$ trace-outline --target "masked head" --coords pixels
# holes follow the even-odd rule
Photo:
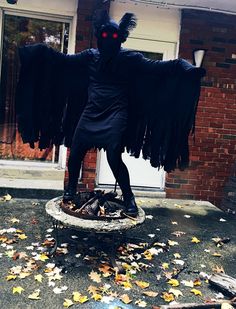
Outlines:
[[[94,23],[95,35],[97,39],[97,46],[99,51],[102,56],[111,57],[115,55],[119,52],[122,43],[126,41],[130,31],[136,26],[136,18],[134,14],[130,13],[126,13],[122,18],[118,24],[115,21],[111,20],[107,12],[108,11],[99,11],[95,16]]]

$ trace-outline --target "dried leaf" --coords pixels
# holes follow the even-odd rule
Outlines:
[[[195,279],[193,282],[194,286],[200,286],[201,284],[201,282],[199,278]]]
[[[24,233],[23,234],[19,234],[18,237],[19,239],[23,240],[28,238]]]
[[[175,300],[174,295],[172,293],[164,292],[163,293],[162,297],[166,302],[170,302]]]
[[[25,289],[20,286],[16,286],[18,287],[13,287],[13,294],[17,293],[20,294],[23,292],[21,291],[25,291],[23,290]]]
[[[216,257],[220,257],[223,256],[219,253],[215,252],[211,255]]]
[[[177,259],[175,259],[173,260],[174,264],[183,266],[185,263],[183,260]]]
[[[10,201],[12,198],[13,197],[9,194],[5,194],[7,195],[2,196],[3,201]]]
[[[89,275],[90,279],[95,282],[98,283],[102,282],[101,281],[101,274],[97,273],[98,272],[91,271]]]
[[[43,276],[40,274],[34,276],[35,280],[41,283],[42,283]]]
[[[212,268],[212,271],[218,273],[225,273],[224,268],[221,266],[216,265],[216,266]]]
[[[174,253],[175,260],[176,259],[180,259],[181,257],[182,256],[178,253]]]
[[[45,254],[40,254],[39,259],[39,260],[44,262],[45,261],[49,259],[49,257]]]
[[[132,298],[131,300],[127,294],[124,294],[120,296],[121,301],[126,304],[128,304],[132,302]]]
[[[121,282],[121,284],[126,290],[130,290],[132,288],[132,284],[128,281],[124,281],[126,282]]]
[[[105,274],[109,273],[110,275],[112,273],[112,269],[110,265],[106,264],[101,264],[99,268],[99,272],[100,271]]]
[[[13,257],[16,252],[16,250],[8,250],[10,251],[5,251],[5,255],[9,257],[9,258],[13,258]]]
[[[144,301],[139,299],[139,301],[138,299],[135,303],[138,307],[142,307],[143,308],[147,306],[147,303]]]
[[[80,304],[87,302],[89,300],[87,296],[85,295],[81,295],[78,301],[80,302],[78,303],[82,303]]]
[[[189,287],[193,287],[194,285],[193,281],[182,280],[181,283],[186,286]]]
[[[15,223],[19,223],[20,221],[20,220],[16,218],[12,218],[11,220],[10,218],[10,222]]]
[[[169,291],[169,293],[172,293],[177,299],[179,296],[183,296],[183,294],[180,290],[171,288]]]
[[[179,281],[176,279],[170,279],[168,282],[169,284],[175,287],[179,286]]]
[[[38,289],[36,290],[31,294],[27,297],[30,299],[35,300],[39,300],[42,299],[38,296],[40,295],[40,290]]]
[[[19,278],[22,279],[23,279],[31,275],[31,273],[29,272],[22,272],[19,274]]]
[[[76,302],[78,302],[81,296],[81,293],[80,293],[76,291],[72,293],[73,295],[73,300]]]
[[[102,299],[102,295],[100,294],[98,294],[96,293],[92,295],[92,298],[96,301],[100,301]]]
[[[8,275],[6,278],[7,281],[14,280],[18,277],[15,275]]]
[[[162,264],[161,268],[164,269],[164,270],[169,268],[169,264],[167,263],[162,263]]]
[[[192,238],[191,242],[194,243],[199,243],[201,241],[196,237],[192,237]]]
[[[169,240],[168,241],[168,245],[171,246],[179,245],[179,243],[175,241]]]
[[[196,289],[191,289],[191,292],[195,294],[193,295],[197,295],[202,296],[202,294],[200,290]]]
[[[87,290],[90,294],[97,294],[100,290],[98,287],[90,285]]]
[[[140,281],[135,281],[135,284],[141,288],[144,289],[148,287],[149,287],[150,284],[148,282]]]
[[[68,308],[74,304],[70,299],[64,299],[63,307],[64,306],[66,308]]]
[[[156,297],[158,294],[158,292],[150,291],[144,291],[143,294],[150,297]]]

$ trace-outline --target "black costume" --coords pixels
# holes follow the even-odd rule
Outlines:
[[[143,57],[141,53],[121,48],[121,43],[125,41],[129,33],[136,25],[134,15],[129,13],[125,14],[118,25],[110,19],[106,12],[95,20],[95,34],[98,40],[98,49],[89,49],[75,55],[66,55],[59,53],[44,45],[28,46],[21,49],[20,54],[22,65],[17,94],[19,128],[24,142],[29,142],[32,147],[34,142],[39,141],[39,148],[45,148],[52,143],[59,144],[64,141],[65,145],[70,147],[72,142],[71,152],[68,165],[69,171],[69,185],[63,198],[70,200],[75,192],[79,174],[79,167],[87,150],[94,147],[99,149],[104,148],[107,152],[108,161],[113,173],[121,188],[128,208],[130,204],[134,208],[135,204],[129,182],[128,171],[121,158],[121,154],[125,147],[134,157],[139,157],[141,150],[145,159],[150,159],[151,166],[158,167],[162,166],[168,172],[177,168],[185,168],[189,162],[188,141],[189,133],[194,127],[196,109],[200,91],[200,79],[205,73],[203,69],[196,68],[184,60],[180,59],[165,61],[154,61]],[[25,90],[30,83],[30,92]]]

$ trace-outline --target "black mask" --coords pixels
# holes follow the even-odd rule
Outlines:
[[[99,32],[97,40],[97,46],[99,51],[101,55],[102,56],[111,58],[115,56],[119,53],[121,46],[121,40],[119,32],[118,25],[112,22],[108,24],[103,26]]]
[[[111,20],[107,12],[108,11],[103,11],[105,10],[96,12],[94,20],[94,25],[95,35],[97,39],[97,46],[100,53],[104,58],[112,58],[119,53],[121,47],[121,43],[125,42],[128,36],[130,31],[136,26],[136,18],[134,14],[130,13],[125,13],[118,25],[115,21]]]

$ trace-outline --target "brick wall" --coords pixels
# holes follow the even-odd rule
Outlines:
[[[79,52],[87,48],[96,47],[96,41],[93,35],[93,31],[92,18],[94,13],[96,9],[104,8],[109,9],[109,2],[105,2],[104,4],[102,0],[78,0],[77,28],[76,31],[76,46],[75,51]],[[78,190],[92,190],[95,185],[96,172],[97,150],[90,150],[87,154],[84,160],[82,170],[82,181],[78,185]],[[66,169],[65,175],[65,179],[64,183],[67,184],[68,180],[68,172]],[[69,157],[69,150],[68,155]]]
[[[192,58],[191,53],[194,48],[207,48],[208,50],[203,66],[207,69],[207,75],[202,82],[202,91],[197,114],[196,125],[196,132],[195,145],[190,138],[191,168],[183,172],[176,171],[167,175],[166,188],[167,197],[180,198],[191,198],[210,201],[216,205],[221,207],[224,188],[229,179],[233,166],[236,161],[236,16],[229,15],[218,13],[212,13],[200,11],[184,10],[182,16],[179,57],[187,59],[191,61]]]

